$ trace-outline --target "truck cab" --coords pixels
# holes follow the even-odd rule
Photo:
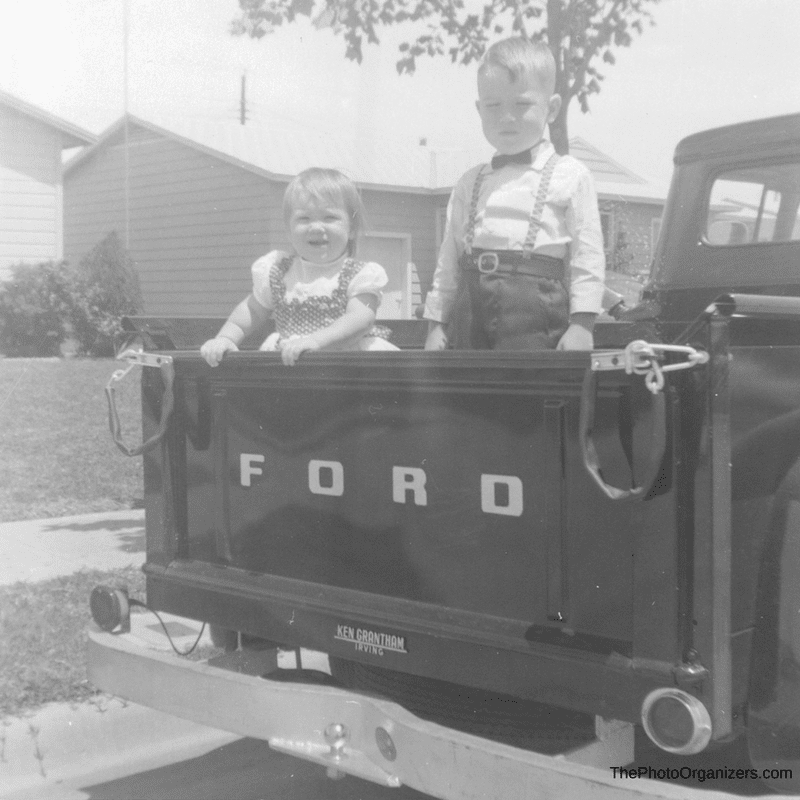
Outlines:
[[[661,321],[692,322],[718,296],[724,292],[793,297],[800,295],[797,267],[800,232],[800,152],[798,115],[791,115],[744,123],[695,134],[681,141],[674,152],[675,168],[651,272],[636,317],[649,315]]]

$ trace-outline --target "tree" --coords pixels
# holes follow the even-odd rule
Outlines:
[[[139,313],[144,309],[138,275],[134,263],[116,232],[112,231],[82,258],[75,271],[75,277],[72,289],[83,318],[74,329],[85,350],[100,354],[113,353],[113,338],[122,331],[121,317]]]
[[[309,16],[317,28],[330,27],[345,39],[347,58],[361,63],[364,43],[379,44],[378,29],[401,23],[427,23],[426,29],[414,41],[401,43],[397,68],[399,73],[413,74],[419,56],[448,56],[453,63],[468,64],[481,58],[490,42],[513,34],[545,41],[553,53],[556,63],[556,91],[562,98],[561,110],[550,127],[551,138],[559,153],[568,153],[567,113],[571,100],[576,97],[583,113],[589,111],[589,96],[600,91],[604,77],[596,64],[615,64],[613,48],[630,46],[634,36],[642,34],[645,24],[655,24],[648,8],[661,0],[483,0],[484,6],[478,6],[478,0],[239,0],[241,14],[231,25],[232,34],[261,38],[283,23],[293,21],[299,16]]]

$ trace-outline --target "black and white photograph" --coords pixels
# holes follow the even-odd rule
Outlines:
[[[15,800],[714,800],[800,798],[800,71],[800,2],[781,0],[41,0],[6,4],[0,15],[0,799]]]

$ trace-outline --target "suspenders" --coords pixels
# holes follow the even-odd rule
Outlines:
[[[529,220],[527,234],[521,249],[492,251],[473,246],[479,196],[488,170],[486,165],[479,170],[474,183],[464,237],[465,249],[459,260],[460,274],[457,293],[450,313],[448,336],[454,349],[482,349],[533,350],[554,348],[569,325],[569,291],[567,285],[564,260],[533,252],[553,173],[560,157],[553,153],[543,168]]]
[[[541,219],[551,180],[554,170],[561,157],[555,152],[547,161],[543,170],[533,208],[529,220],[529,225],[526,238],[523,244],[523,253],[526,258],[530,258],[533,254],[535,242],[541,223]],[[477,176],[473,187],[467,224],[465,234],[465,252],[471,255],[476,222],[478,201],[483,182],[487,173],[485,167],[482,167]]]

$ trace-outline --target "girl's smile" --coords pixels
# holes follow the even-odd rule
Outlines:
[[[317,264],[326,264],[337,260],[347,251],[351,236],[351,227],[348,213],[345,209],[326,200],[309,197],[293,209],[288,221],[290,241],[297,254],[305,260]]]

